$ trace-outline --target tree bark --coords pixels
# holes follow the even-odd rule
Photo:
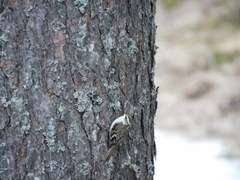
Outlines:
[[[26,0],[22,1],[14,0],[0,0],[0,7],[0,67],[0,98],[0,179],[77,179],[81,180],[98,179],[132,180],[136,179],[147,180],[153,179],[154,169],[155,144],[154,139],[154,117],[156,109],[156,93],[154,82],[155,26],[154,22],[155,8],[155,0],[114,0],[95,1],[91,0]],[[103,158],[108,149],[108,133],[111,122],[125,113],[129,114],[132,119],[132,128],[129,135],[118,148],[118,152],[105,163]]]

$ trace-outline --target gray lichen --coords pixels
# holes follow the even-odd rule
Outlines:
[[[154,97],[157,95],[157,90],[154,88],[152,88],[151,91],[151,96]]]
[[[113,81],[109,83],[106,81],[105,81],[103,85],[105,86],[108,91],[110,91],[118,89],[120,87],[120,83],[119,83],[115,81]]]
[[[147,90],[145,89],[142,90],[142,91],[145,96],[147,94]]]
[[[30,122],[29,112],[25,111],[24,111],[21,116],[22,116],[21,125],[21,133],[24,134],[28,134],[30,130],[31,127]]]
[[[66,89],[67,85],[67,82],[58,82],[56,88],[56,92],[54,92],[58,95],[61,95]]]
[[[138,179],[140,179],[141,175],[141,167],[135,164],[131,164],[131,168],[135,171],[135,174]]]
[[[28,9],[24,11],[27,18],[28,17],[31,15],[29,14],[33,9],[34,8],[31,4]]]
[[[45,137],[47,144],[49,147],[51,152],[54,152],[56,149],[55,144],[57,143],[55,142],[56,136],[56,124],[55,119],[51,118],[49,121],[49,123],[47,127],[47,129],[44,133],[43,131],[43,134]]]
[[[0,57],[6,57],[7,55],[6,51],[0,51]]]
[[[91,99],[94,101],[94,105],[101,105],[103,101],[103,99],[98,96],[94,97]]]
[[[84,175],[84,176],[88,175],[91,171],[92,167],[90,163],[88,162],[83,162],[82,165],[82,169],[81,167],[80,173]]]
[[[143,89],[142,92],[143,96],[142,94],[140,101],[139,99],[139,103],[142,105],[145,105],[147,102],[147,97],[148,91],[145,89]]]
[[[114,69],[116,68],[112,68],[111,70],[110,68],[109,74],[114,74],[116,70]]]
[[[61,114],[63,112],[65,108],[64,109],[64,105],[60,104],[59,108],[58,106],[58,110]]]
[[[87,34],[87,24],[85,18],[84,20],[83,18],[79,24],[78,31],[76,39],[76,45],[79,47],[84,47],[83,45],[84,41],[83,41]],[[86,48],[82,49],[82,50],[86,52]]]
[[[148,165],[148,172],[152,175],[154,175],[154,164],[151,162],[150,162],[146,165]]]
[[[97,137],[99,130],[100,130],[98,126],[95,126],[95,130],[94,128],[92,132],[92,137],[95,142],[97,141]]]
[[[4,46],[8,41],[8,38],[6,34],[2,34],[0,37],[0,45]]]
[[[140,104],[144,106],[146,103],[146,98],[141,98],[139,101]]]
[[[102,107],[100,106],[94,106],[93,108],[93,112],[96,113],[98,113],[102,111]]]
[[[131,116],[139,114],[138,113],[138,107],[134,106],[132,103],[127,100],[124,102],[124,109],[127,109],[128,110],[128,114]]]
[[[139,52],[139,50],[137,46],[135,41],[131,38],[129,38],[128,45],[128,47],[127,51],[128,55],[132,56],[133,55]]]
[[[118,101],[114,102],[110,102],[108,105],[108,108],[111,109],[117,110],[121,111],[121,103]]]
[[[103,43],[104,49],[107,54],[108,57],[111,57],[111,50],[116,48],[116,30],[112,27],[111,27],[107,35],[106,34],[103,40]]]
[[[9,102],[6,103],[9,104],[13,110],[12,116],[12,120],[11,122],[14,127],[20,127],[20,130],[21,134],[28,134],[31,127],[30,122],[29,112],[26,109],[26,105],[29,103],[21,97],[15,94],[14,95]]]
[[[9,106],[11,103],[11,101],[7,101],[6,97],[2,97],[1,99],[1,103],[5,108]]]
[[[87,81],[87,77],[83,76],[85,77],[82,77],[81,80],[82,82],[86,82]]]
[[[95,94],[96,94],[97,88],[98,87],[91,86],[93,87],[89,87],[87,88],[89,93],[88,94],[92,99]]]
[[[60,30],[65,30],[66,28],[65,24],[61,23],[63,22],[57,21],[53,21],[51,24],[53,30],[56,32]]]
[[[60,152],[64,152],[66,149],[64,145],[60,145],[57,150],[58,154]]]
[[[58,72],[59,66],[59,61],[56,59],[48,59],[46,65],[48,68],[47,69],[51,70],[49,71],[54,73]]]
[[[27,11],[30,12],[32,11],[34,7],[31,5],[30,5]]]
[[[129,56],[132,56],[138,53],[139,51],[139,47],[138,49],[137,44],[134,40],[134,38],[130,38],[128,33],[124,30],[122,30],[119,35],[119,40],[121,43],[126,44],[125,47],[121,47],[124,48],[126,48],[127,52],[126,54]],[[137,59],[133,58],[133,62],[136,62],[136,60]]]
[[[110,68],[111,63],[108,58],[104,58],[103,61],[104,69],[107,70],[108,70],[109,66]]]
[[[92,107],[92,103],[90,98],[86,93],[86,92],[82,90],[79,90],[75,92],[74,93],[73,95],[76,100],[77,98],[77,101],[76,106],[78,111],[81,112],[87,111],[91,109]]]
[[[51,172],[55,170],[58,166],[58,162],[54,160],[51,160],[49,163],[49,167]]]
[[[73,121],[72,123],[71,121],[70,128],[68,130],[68,138],[70,142],[69,141],[68,148],[72,149],[74,147],[72,146],[77,146],[78,143],[86,144],[86,143],[83,138],[82,134],[79,133],[79,127],[77,121]]]
[[[33,84],[32,71],[32,65],[27,66],[29,67],[24,67],[22,71],[24,72],[23,82],[22,84],[24,89],[29,89],[31,88]]]
[[[75,92],[74,91],[73,97],[78,100],[77,101],[76,106],[78,111],[80,112],[84,112],[91,111],[92,107],[95,106],[100,106],[102,104],[103,100],[97,93],[98,90],[97,87],[92,86],[88,86],[86,87]]]
[[[88,4],[88,0],[75,0],[73,3],[78,10],[83,14],[85,13],[85,8]]]

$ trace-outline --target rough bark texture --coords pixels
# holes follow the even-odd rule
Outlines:
[[[155,32],[154,16],[155,12],[155,0],[105,0],[101,1],[85,0],[53,0],[49,1],[41,0],[0,0],[0,54],[1,58],[0,81],[0,179],[72,179],[87,180],[92,179],[115,180],[137,179],[148,180],[153,179],[154,169],[153,159],[155,154],[154,127],[153,121],[156,109],[156,93],[153,80],[154,76]],[[107,150],[108,132],[110,122],[124,113],[128,113],[132,118],[133,127],[128,138],[118,147],[118,153],[107,162],[102,161]]]

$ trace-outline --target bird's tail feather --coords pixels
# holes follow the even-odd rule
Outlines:
[[[112,154],[116,151],[117,147],[115,144],[114,146],[110,147],[110,148],[105,155],[104,160],[104,161],[108,161]]]

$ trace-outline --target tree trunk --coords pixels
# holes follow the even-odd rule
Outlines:
[[[101,1],[85,0],[53,0],[49,1],[39,0],[0,0],[0,54],[1,58],[0,83],[0,179],[76,179],[80,180],[99,179],[133,180],[137,179],[148,180],[153,179],[154,169],[155,143],[154,138],[154,125],[153,121],[156,109],[156,92],[153,80],[154,76],[155,32],[154,16],[155,12],[155,0],[134,1],[126,0],[105,0]],[[111,122],[125,113],[129,114],[133,126],[128,136],[123,143],[119,145],[117,153],[111,157],[106,163],[103,159],[108,149],[108,133]]]

